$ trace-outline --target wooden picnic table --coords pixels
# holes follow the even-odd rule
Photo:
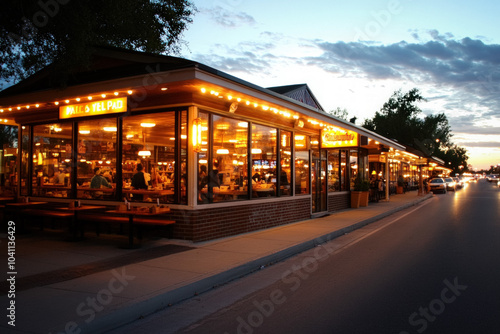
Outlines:
[[[128,248],[134,248],[134,241],[133,243],[134,235],[133,231],[134,223],[134,217],[146,217],[155,216],[170,212],[170,208],[159,208],[153,211],[150,211],[149,208],[139,208],[135,207],[130,210],[110,210],[105,213],[111,214],[127,216],[128,217],[129,233],[129,239]],[[161,221],[158,221],[158,224],[161,225]],[[173,222],[169,221],[167,222],[170,224]]]

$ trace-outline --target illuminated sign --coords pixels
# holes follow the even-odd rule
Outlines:
[[[127,97],[122,98],[117,98],[99,101],[76,104],[63,106],[60,106],[59,111],[59,119],[65,119],[79,117],[93,116],[100,115],[127,112]]]
[[[321,131],[322,141],[321,145],[323,149],[324,148],[347,147],[356,146],[358,145],[358,134],[355,132],[340,128],[335,128],[333,129],[325,129]]]
[[[377,155],[368,155],[369,161],[370,162],[377,162],[386,163],[387,161],[387,156],[385,155],[379,155],[375,154]]]

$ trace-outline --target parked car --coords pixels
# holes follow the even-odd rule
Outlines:
[[[499,178],[499,175],[497,174],[490,174],[486,176],[486,180],[489,182],[498,182]]]
[[[447,192],[447,188],[445,180],[442,178],[434,178],[430,180],[428,184],[430,189],[433,193],[440,192],[445,193]]]
[[[456,188],[459,189],[463,188],[464,184],[464,182],[458,177],[453,177],[454,182],[455,180]]]
[[[446,177],[448,178],[444,178],[444,179],[446,183],[447,190],[455,191],[456,189],[456,184],[452,177]]]

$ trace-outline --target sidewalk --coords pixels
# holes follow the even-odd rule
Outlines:
[[[160,240],[148,242],[140,250],[125,250],[117,248],[98,240],[94,242],[66,243],[36,238],[23,245],[23,238],[16,239],[16,268],[20,291],[16,290],[14,299],[9,299],[3,291],[1,307],[6,312],[0,324],[0,332],[5,333],[101,333],[213,288],[254,271],[265,265],[282,260],[430,198],[432,195],[417,196],[416,191],[405,194],[392,196],[389,202],[370,203],[368,207],[344,210],[327,216],[236,236],[197,244],[176,240]],[[8,303],[15,299],[15,327],[8,325]],[[2,251],[0,258],[6,269],[7,259],[6,240],[4,234],[1,241]]]

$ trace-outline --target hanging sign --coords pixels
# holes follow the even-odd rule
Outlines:
[[[75,104],[71,105],[59,106],[59,119],[67,119],[71,118],[92,116],[110,114],[125,112],[127,111],[127,97],[117,98],[105,100]]]
[[[321,139],[322,137],[321,146],[323,148],[349,147],[358,146],[358,134],[352,131],[340,128],[336,128],[332,129],[323,129],[321,132]]]
[[[386,155],[378,154],[371,155],[373,154],[369,155],[368,154],[369,162],[375,162],[386,163],[387,161],[387,157]]]

